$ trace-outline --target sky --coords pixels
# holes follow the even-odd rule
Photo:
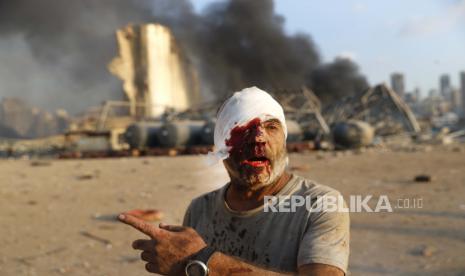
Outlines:
[[[459,71],[465,71],[465,0],[386,0],[382,1],[354,0],[275,0],[275,12],[285,18],[285,30],[290,34],[305,33],[310,35],[318,47],[323,61],[328,62],[339,56],[351,58],[359,65],[361,71],[372,85],[383,82],[390,83],[390,74],[394,72],[404,73],[405,78],[406,91],[412,91],[418,87],[423,95],[427,95],[430,89],[439,89],[439,75],[449,74],[454,87],[459,87]],[[195,11],[201,12],[212,0],[193,0]]]

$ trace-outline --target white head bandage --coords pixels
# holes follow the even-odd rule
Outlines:
[[[278,119],[282,125],[285,136],[287,138],[287,130],[283,108],[281,106],[270,94],[256,87],[250,87],[234,93],[233,96],[226,100],[220,109],[217,115],[217,119],[214,132],[214,141],[215,149],[213,153],[209,153],[209,157],[213,157],[210,163],[213,163],[228,158],[229,154],[229,148],[227,147],[225,142],[230,138],[231,131],[234,127],[244,125],[253,119],[258,118],[263,121],[273,118]]]

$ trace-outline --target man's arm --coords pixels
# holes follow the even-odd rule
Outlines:
[[[334,266],[325,264],[313,263],[311,264],[304,265],[300,267],[299,266],[298,275],[307,276],[344,276],[345,274],[342,270]]]
[[[294,275],[296,274],[269,270],[269,269],[262,268],[233,257],[224,254],[217,251],[210,259],[208,263],[209,271],[209,275],[214,276],[220,276],[229,275],[233,276],[260,275],[272,276],[277,275]],[[298,275],[307,276],[344,276],[344,272],[341,270],[333,266],[324,264],[307,264],[298,268]]]
[[[147,262],[146,266],[146,270],[153,273],[157,273],[165,275],[184,275],[185,259],[207,246],[203,240],[194,229],[180,226],[161,225],[157,227],[130,215],[125,214],[118,217],[123,222],[130,225],[150,237],[150,240],[137,240],[133,242],[133,248],[142,250],[141,259]],[[292,274],[265,269],[219,252],[215,252],[207,263],[210,271],[210,275],[215,276],[232,275],[230,276],[251,275],[292,275]],[[330,274],[336,270],[329,268],[324,268],[332,266],[320,264],[303,265],[299,270],[299,275],[324,276],[339,276],[345,274]]]
[[[220,276],[229,275],[233,276],[248,275],[267,275],[271,276],[278,275],[294,275],[289,273],[274,271],[256,266],[248,263],[237,258],[226,255],[220,252],[217,252],[213,254],[208,262],[209,275],[214,276]]]

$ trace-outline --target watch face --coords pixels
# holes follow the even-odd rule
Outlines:
[[[196,261],[189,263],[186,268],[186,274],[189,276],[203,276],[207,275],[206,266],[202,263],[199,261]]]

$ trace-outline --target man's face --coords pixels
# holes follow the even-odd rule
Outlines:
[[[244,126],[237,126],[231,132],[231,137],[226,141],[226,145],[230,147],[229,156],[224,162],[226,168],[231,178],[239,180],[238,183],[246,185],[248,189],[256,190],[275,182],[279,176],[283,173],[287,162],[287,157],[285,139],[283,128],[279,120],[273,118],[262,122],[258,117],[250,121]]]

